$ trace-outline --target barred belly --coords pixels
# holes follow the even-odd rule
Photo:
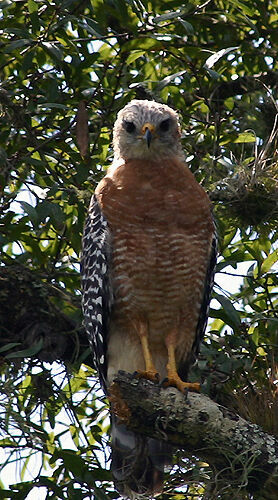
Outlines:
[[[122,317],[123,321],[140,319],[148,322],[150,341],[156,343],[169,332],[169,329],[175,326],[179,329],[195,331],[201,302],[206,271],[208,249],[201,243],[202,231],[192,233],[181,228],[156,226],[142,228],[138,226],[126,225],[125,232],[115,230],[114,237],[113,266],[113,286],[115,293],[115,308],[118,318]]]

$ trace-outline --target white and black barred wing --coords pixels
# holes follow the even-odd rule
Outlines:
[[[107,362],[106,356],[109,319],[113,296],[110,280],[109,269],[111,237],[107,221],[103,214],[95,196],[92,196],[84,231],[82,243],[81,266],[82,304],[84,319],[84,324],[93,353],[94,363],[99,375],[101,383],[104,389],[106,388]]]

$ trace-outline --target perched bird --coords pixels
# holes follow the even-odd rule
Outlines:
[[[118,371],[123,370],[154,381],[166,379],[166,384],[175,386],[181,391],[198,389],[198,384],[187,383],[188,370],[195,358],[205,330],[216,256],[215,243],[215,229],[208,196],[185,164],[180,141],[180,129],[177,113],[168,106],[153,101],[133,100],[119,112],[114,128],[113,142],[115,157],[113,163],[96,189],[91,202],[84,232],[81,265],[85,325],[90,341],[102,385],[107,393]],[[126,499],[150,498],[162,490],[164,466],[169,463],[169,444],[145,437],[128,430],[112,413],[112,473],[118,490]]]

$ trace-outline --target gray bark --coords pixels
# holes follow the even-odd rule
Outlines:
[[[116,410],[119,418],[125,421],[126,425],[131,429],[149,436],[168,441],[174,445],[185,450],[186,454],[193,454],[209,464],[217,471],[221,471],[227,479],[231,478],[235,484],[244,486],[250,492],[256,493],[254,498],[278,498],[278,439],[264,432],[260,427],[245,420],[232,411],[216,403],[204,394],[190,393],[186,396],[182,394],[175,388],[165,388],[143,379],[139,380],[124,372],[120,372],[115,380],[123,400]]]

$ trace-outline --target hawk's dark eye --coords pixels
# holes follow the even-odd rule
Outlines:
[[[159,126],[160,130],[164,132],[168,131],[170,126],[170,120],[171,122],[170,118],[167,119],[162,121]]]
[[[133,133],[136,129],[136,127],[134,123],[133,122],[125,121],[124,122],[124,126],[125,130],[129,133]]]

